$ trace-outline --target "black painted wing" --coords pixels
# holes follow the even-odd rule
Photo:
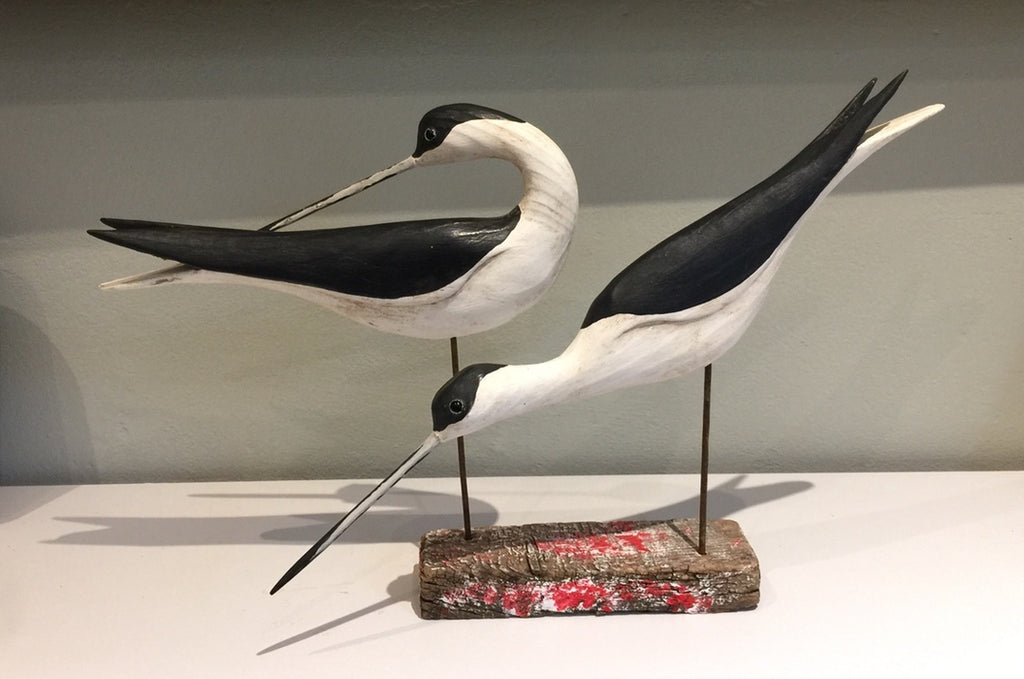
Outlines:
[[[241,230],[108,218],[100,220],[114,230],[89,230],[90,235],[128,248],[203,269],[316,287],[348,294],[387,299],[423,294],[439,289],[460,277],[507,237],[518,222],[521,213],[517,207],[502,217],[421,220],[332,229],[283,232]]]
[[[582,325],[586,327],[600,319],[623,313],[642,315],[674,312],[693,307],[721,296],[751,276],[775,251],[793,227],[849,159],[871,122],[895,92],[905,76],[904,71],[873,98],[867,99],[875,81],[869,82],[818,137],[780,170],[756,186],[658,244],[618,274],[593,302]]]

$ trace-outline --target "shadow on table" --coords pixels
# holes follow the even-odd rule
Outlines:
[[[746,508],[771,502],[811,489],[813,484],[807,481],[782,481],[745,488],[741,487],[747,475],[737,475],[708,490],[708,515],[712,518],[725,518]],[[620,518],[622,520],[654,520],[697,517],[699,513],[699,494],[674,504],[656,508]]]
[[[89,529],[72,532],[47,542],[54,544],[129,546],[219,545],[278,543],[312,544],[335,524],[345,510],[359,500],[372,488],[372,484],[350,484],[329,495],[231,494],[195,496],[264,499],[299,497],[326,497],[340,499],[338,512],[310,514],[191,517],[72,516],[55,518],[61,521],[88,525]],[[394,489],[344,535],[347,543],[418,542],[422,534],[430,530],[463,526],[459,495],[412,490]],[[498,513],[494,505],[478,500],[471,500],[470,509],[475,523],[490,525],[497,521]]]
[[[266,500],[271,499],[333,498],[340,500],[338,512],[309,514],[188,517],[74,516],[54,518],[70,523],[84,524],[87,528],[47,541],[53,544],[131,546],[219,545],[278,543],[311,544],[321,537],[340,517],[344,510],[356,503],[373,487],[370,483],[354,483],[342,487],[334,494],[196,494],[192,497]],[[344,541],[350,543],[416,543],[425,532],[436,529],[462,527],[460,501],[458,495],[398,488],[388,493],[346,533]],[[738,475],[709,490],[709,516],[722,519],[743,509],[777,500],[810,489],[814,485],[805,481],[784,481],[747,488],[741,487],[746,475]],[[694,496],[680,502],[620,518],[636,520],[697,517],[699,498]],[[497,508],[482,500],[470,500],[471,513],[474,525],[495,525],[499,516]]]
[[[340,502],[338,512],[309,514],[190,517],[75,516],[54,518],[71,523],[84,524],[87,528],[47,541],[53,544],[135,546],[214,545],[278,543],[310,544],[320,538],[339,518],[344,510],[362,498],[372,488],[371,484],[355,483],[341,487],[335,494],[197,494],[193,497],[251,498],[255,500],[305,498],[337,498]],[[418,542],[423,533],[434,529],[462,527],[458,495],[417,490],[393,489],[346,533],[344,542],[359,543]],[[737,475],[708,490],[709,516],[722,519],[743,509],[777,500],[813,488],[808,481],[783,481],[747,488],[741,487],[746,475]],[[620,518],[635,520],[696,517],[700,500],[694,496],[680,502]],[[470,500],[471,514],[475,525],[495,525],[499,516],[497,507],[480,500]]]
[[[418,582],[415,572],[398,577],[387,586],[388,597],[380,601],[285,639],[259,651],[256,655],[264,655],[312,638],[345,624],[393,605],[407,602],[411,604],[419,619]],[[400,633],[409,628],[423,624],[421,620],[412,625],[384,631],[368,636],[347,640],[325,650],[330,650]]]

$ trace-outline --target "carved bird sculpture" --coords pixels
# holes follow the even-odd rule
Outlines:
[[[113,229],[89,230],[90,235],[129,248],[180,263],[171,267],[104,283],[106,289],[134,288],[173,283],[243,283],[291,293],[382,331],[423,338],[450,338],[481,332],[501,325],[535,303],[551,285],[565,258],[578,212],[578,190],[572,167],[557,145],[536,126],[494,109],[468,104],[455,104],[432,109],[421,118],[414,154],[397,163],[258,230],[218,228],[110,218],[100,220]],[[525,186],[520,202],[504,216],[489,218],[445,218],[327,229],[280,232],[281,228],[411,168],[479,159],[498,158],[513,163],[521,172]]]

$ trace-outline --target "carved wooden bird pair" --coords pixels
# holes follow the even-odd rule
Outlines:
[[[231,282],[252,284],[288,292],[385,331],[425,338],[454,337],[493,329],[534,304],[550,286],[564,261],[579,207],[574,173],[558,146],[536,127],[515,117],[481,106],[458,104],[433,109],[420,120],[416,149],[409,158],[256,231],[113,219],[102,220],[114,229],[89,232],[113,243],[178,262],[175,266],[103,284],[108,288],[128,288],[176,282]],[[662,241],[620,272],[594,299],[573,342],[558,357],[533,365],[476,364],[465,368],[438,390],[431,405],[433,430],[426,440],[295,563],[271,590],[273,594],[313,560],[439,443],[474,432],[506,418],[562,402],[680,376],[713,362],[735,344],[760,309],[783,256],[807,213],[858,165],[893,138],[942,110],[942,105],[929,106],[871,128],[872,122],[903,81],[905,71],[871,97],[875,81],[867,83],[815,139],[778,171],[749,190]],[[525,189],[518,205],[501,217],[422,220],[323,230],[282,232],[278,229],[410,168],[483,158],[501,158],[514,164],[522,173]]]

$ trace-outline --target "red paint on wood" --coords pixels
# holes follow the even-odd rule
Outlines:
[[[441,597],[448,604],[478,603],[490,606],[499,603],[504,614],[513,617],[526,617],[545,612],[565,613],[572,612],[610,613],[620,609],[623,603],[641,600],[656,605],[660,602],[666,611],[681,613],[698,613],[711,611],[714,597],[707,593],[694,593],[681,583],[647,580],[601,584],[589,578],[553,583],[525,583],[501,585],[474,583],[448,590]]]
[[[633,522],[611,522],[611,526],[616,532],[606,534],[586,535],[576,534],[545,541],[537,540],[536,545],[541,552],[547,552],[576,559],[592,559],[599,555],[633,554],[651,552],[647,544],[652,538],[664,540],[665,532],[653,533],[646,531],[636,531]]]
[[[610,610],[607,601],[613,593],[606,588],[591,581],[582,580],[560,583],[553,587],[548,595],[555,610],[559,612],[563,612],[571,610],[588,611],[595,609],[599,600],[603,601],[602,610]]]

